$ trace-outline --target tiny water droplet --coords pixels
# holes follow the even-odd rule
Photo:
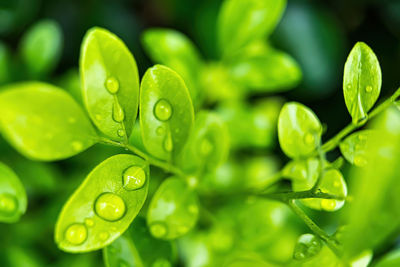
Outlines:
[[[117,79],[115,77],[111,76],[112,77],[107,78],[105,84],[105,86],[109,93],[114,94],[116,94],[118,92],[119,88],[119,83]]]
[[[86,218],[84,222],[85,222],[86,226],[90,227],[94,226],[94,220],[90,218]]]
[[[318,254],[318,253],[322,248],[322,244],[321,240],[314,235],[312,234],[304,234],[299,237],[299,238],[296,244],[293,256],[295,260],[301,260],[312,257]]]
[[[6,214],[14,214],[18,207],[18,202],[15,196],[11,194],[7,193],[4,193],[0,194],[0,212]]]
[[[83,243],[87,238],[87,230],[86,226],[80,223],[77,223],[70,225],[65,232],[65,237],[66,241],[74,245],[79,245]]]
[[[157,135],[161,136],[165,134],[165,128],[163,126],[159,126],[158,128],[157,126],[156,133]]]
[[[367,165],[367,162],[365,158],[359,155],[358,155],[354,157],[354,163],[356,166],[363,167]]]
[[[146,181],[146,174],[142,167],[138,166],[131,166],[124,171],[123,176],[123,185],[124,189],[129,190],[136,190],[142,188]]]
[[[368,93],[372,92],[372,87],[368,85],[368,87],[367,85],[365,89],[366,91]]]
[[[113,109],[112,116],[115,122],[120,122],[124,121],[125,115],[123,110],[118,101],[115,101],[113,105]]]
[[[108,192],[104,193],[103,193],[95,200],[94,209],[97,215],[101,218],[108,221],[116,221],[120,219],[124,216],[126,210],[126,206],[125,203],[121,197],[113,193]]]
[[[328,199],[322,199],[321,202],[321,207],[323,210],[330,211],[334,211],[336,207],[336,200]]]
[[[347,88],[350,89],[351,89],[351,84],[347,84]]]
[[[110,236],[108,232],[102,232],[99,234],[99,238],[104,241],[108,239]]]
[[[296,252],[294,255],[294,259],[299,260],[301,260],[305,258],[305,254],[301,252]]]
[[[160,99],[155,105],[154,110],[154,114],[157,119],[161,121],[166,121],[170,119],[172,115],[172,107],[170,103],[165,99]]]
[[[164,148],[167,152],[171,152],[173,149],[173,144],[171,134],[167,134],[166,138],[164,140]]]
[[[83,149],[83,145],[82,142],[78,141],[73,141],[71,144],[71,145],[73,149],[73,150],[78,151],[82,150]]]
[[[122,129],[118,129],[117,134],[119,135],[117,136],[124,137],[125,135],[125,131]]]
[[[155,222],[150,225],[150,231],[154,237],[159,238],[160,238],[164,237],[167,233],[167,229],[166,225],[162,222]]]
[[[314,135],[310,133],[306,133],[304,136],[304,140],[305,144],[310,145],[314,144],[315,143],[315,139]]]
[[[212,151],[214,147],[213,145],[208,138],[203,138],[200,143],[200,151],[201,155],[205,156],[209,155]]]

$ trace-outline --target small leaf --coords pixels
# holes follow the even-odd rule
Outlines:
[[[105,265],[108,267],[120,267],[123,262],[127,267],[148,266],[160,267],[167,266],[172,266],[173,256],[173,248],[170,242],[157,239],[151,236],[145,221],[142,217],[137,217],[133,222],[125,234],[120,237],[108,246],[103,249],[103,254]]]
[[[380,66],[376,56],[369,46],[362,42],[358,42],[354,47],[350,53],[345,64],[344,70],[343,89],[345,102],[354,124],[364,121],[368,116],[367,112],[373,107],[379,96],[381,90],[382,76]]]
[[[174,239],[184,235],[194,227],[197,221],[199,210],[197,195],[195,193],[185,182],[178,178],[172,177],[164,181],[160,186],[151,201],[147,215],[147,223],[153,236],[157,238],[168,240]]]
[[[191,133],[183,151],[179,158],[179,165],[189,173],[208,172],[212,171],[223,163],[227,158],[229,150],[229,136],[227,128],[223,121],[215,114],[211,112],[202,111],[198,113],[194,125],[194,127]]]
[[[300,67],[294,59],[285,53],[278,51],[270,50],[264,54],[254,56],[240,60],[238,60],[230,66],[231,76],[239,83],[250,90],[250,92],[282,92],[293,88],[300,82],[302,75]]]
[[[385,255],[380,259],[378,261],[374,266],[377,267],[391,267],[400,266],[400,250],[399,248],[395,250],[390,252]]]
[[[278,121],[278,135],[281,148],[286,155],[292,158],[306,157],[316,150],[320,143],[322,128],[321,124],[318,118],[314,113],[314,112],[302,104],[294,102],[289,102],[284,105],[280,113]]]
[[[126,141],[132,130],[137,115],[139,95],[139,81],[138,72],[135,60],[133,56],[123,42],[116,36],[107,30],[99,28],[92,28],[86,34],[81,48],[80,63],[80,71],[82,87],[82,96],[87,109],[92,120],[102,133],[116,140],[122,140]]]
[[[321,250],[323,245],[321,240],[316,236],[312,234],[304,234],[299,237],[299,238],[295,247],[293,255],[293,258],[297,260],[302,260],[310,258],[318,254]]]
[[[74,99],[63,90],[48,84],[37,82],[27,82],[8,86],[1,90],[0,97],[0,124],[3,135],[19,152],[29,158],[39,160],[55,160],[64,159],[76,155],[94,144],[97,137],[97,135],[86,115]]]
[[[183,34],[177,31],[170,29],[163,29],[160,28],[156,29],[146,30],[142,37],[142,43],[148,54],[154,62],[162,64],[176,71],[184,80],[194,103],[199,101],[199,86],[198,82],[200,70],[203,63],[199,52],[193,43]]]
[[[286,5],[286,0],[225,0],[221,8],[218,19],[217,26],[220,50],[224,52],[226,55],[235,53],[239,49],[252,42],[264,38],[271,33],[279,21]]]
[[[359,167],[363,167],[368,165],[367,159],[368,159],[367,152],[368,154],[367,148],[367,144],[369,139],[374,138],[378,133],[372,130],[362,130],[352,134],[340,143],[340,148],[341,152],[346,159],[346,160],[355,165]]]
[[[55,67],[59,60],[61,53],[63,38],[61,29],[57,22],[50,20],[42,20],[31,27],[22,38],[20,50],[22,58],[28,69],[31,74],[36,77],[50,72]]]
[[[21,215],[25,213],[27,206],[27,198],[25,190],[21,182],[17,176],[9,167],[4,164],[0,162],[0,222],[11,223],[17,222],[19,220]]]
[[[141,86],[140,105],[140,124],[143,142],[148,152],[161,159],[171,159],[173,155],[177,155],[182,149],[188,137],[193,125],[194,117],[194,112],[192,103],[187,89],[183,81],[177,73],[167,67],[160,65],[157,65],[147,70],[142,80]]]
[[[149,184],[149,166],[144,160],[136,156],[120,154],[111,157],[99,164],[87,177],[65,204],[58,218],[55,233],[55,239],[60,249],[69,252],[86,252],[102,248],[110,244],[116,239],[127,229],[142,207],[146,198]]]

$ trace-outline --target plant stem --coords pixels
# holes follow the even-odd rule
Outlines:
[[[272,193],[261,195],[263,197],[278,200],[285,202],[296,199],[317,198],[327,199],[344,200],[344,199],[345,198],[334,195],[327,193],[319,192],[312,189],[304,191],[292,191],[276,193]]]
[[[328,234],[312,221],[312,219],[308,217],[306,213],[299,207],[298,207],[294,201],[295,200],[291,200],[287,202],[287,203],[292,210],[310,229],[312,231],[324,241],[327,245],[338,257],[340,260],[341,256],[340,258],[341,253],[335,242]]]
[[[137,148],[127,143],[122,143],[105,138],[99,138],[98,142],[105,144],[116,146],[124,148],[141,157],[147,161],[148,163],[158,167],[166,171],[174,174],[181,177],[186,177],[185,173],[183,173],[183,171],[169,163],[166,162],[153,157]]]

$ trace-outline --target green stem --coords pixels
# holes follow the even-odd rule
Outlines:
[[[310,190],[302,191],[298,191],[296,192],[292,191],[276,193],[263,194],[262,197],[278,200],[285,202],[289,201],[290,200],[299,199],[316,198],[327,199],[344,200],[344,198],[339,196],[327,193],[320,192],[316,192],[312,189]]]
[[[328,234],[312,221],[302,209],[295,204],[294,200],[292,200],[287,202],[287,203],[294,213],[309,227],[311,231],[324,241],[327,245],[337,256],[340,260],[341,253],[335,242]]]
[[[141,157],[146,160],[149,164],[156,166],[166,171],[174,174],[181,177],[186,177],[185,173],[183,171],[169,163],[166,162],[153,157],[137,148],[127,143],[122,143],[105,138],[99,138],[99,143],[101,143],[120,147],[124,148]]]

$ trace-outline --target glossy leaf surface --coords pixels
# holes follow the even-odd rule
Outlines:
[[[366,166],[368,164],[367,159],[369,158],[367,154],[368,153],[367,148],[367,142],[379,133],[371,130],[362,130],[352,134],[340,143],[340,148],[341,152],[346,159],[346,160],[355,165],[359,167]]]
[[[139,95],[139,81],[138,72],[135,60],[133,56],[124,43],[115,35],[105,29],[97,28],[92,28],[86,33],[81,47],[80,64],[81,86],[83,99],[90,116],[92,120],[99,130],[106,135],[116,140],[126,140],[132,130],[137,115]]]
[[[312,110],[302,104],[294,102],[289,102],[284,105],[280,113],[278,121],[278,134],[280,146],[285,154],[292,158],[298,158],[307,156],[314,152],[319,145],[322,132],[322,127],[319,120]]]
[[[197,221],[199,210],[197,195],[195,193],[184,181],[178,178],[172,177],[164,181],[160,186],[151,201],[147,215],[147,223],[153,236],[162,239],[174,239],[185,234],[193,228]]]
[[[147,70],[142,80],[141,86],[140,103],[140,126],[144,145],[148,152],[161,159],[171,159],[173,155],[177,155],[182,149],[188,137],[193,125],[194,117],[194,110],[190,96],[184,82],[177,73],[167,67],[160,65],[157,65]]]
[[[353,123],[357,123],[366,119],[368,115],[367,113],[373,106],[377,100],[381,91],[382,77],[380,66],[377,57],[369,46],[362,42],[358,42],[354,47],[350,53],[345,64],[344,70],[343,89],[345,102],[348,110],[352,118]]]
[[[48,84],[37,82],[27,82],[12,85],[5,87],[0,94],[0,125],[5,139],[22,154],[29,158],[39,160],[57,160],[67,158],[76,155],[89,147],[95,143],[97,135],[94,129],[86,115],[74,99],[63,90],[54,86]]]
[[[83,252],[90,251],[102,248],[108,245],[116,239],[127,229],[142,207],[147,195],[149,180],[149,168],[147,163],[142,159],[136,156],[130,155],[120,154],[111,157],[99,164],[87,177],[65,204],[59,216],[56,226],[55,235],[55,239],[60,249],[70,252]]]
[[[27,196],[24,188],[21,182],[17,176],[9,167],[4,164],[0,162],[0,222],[13,223],[19,220],[21,215],[25,213],[27,206]]]

